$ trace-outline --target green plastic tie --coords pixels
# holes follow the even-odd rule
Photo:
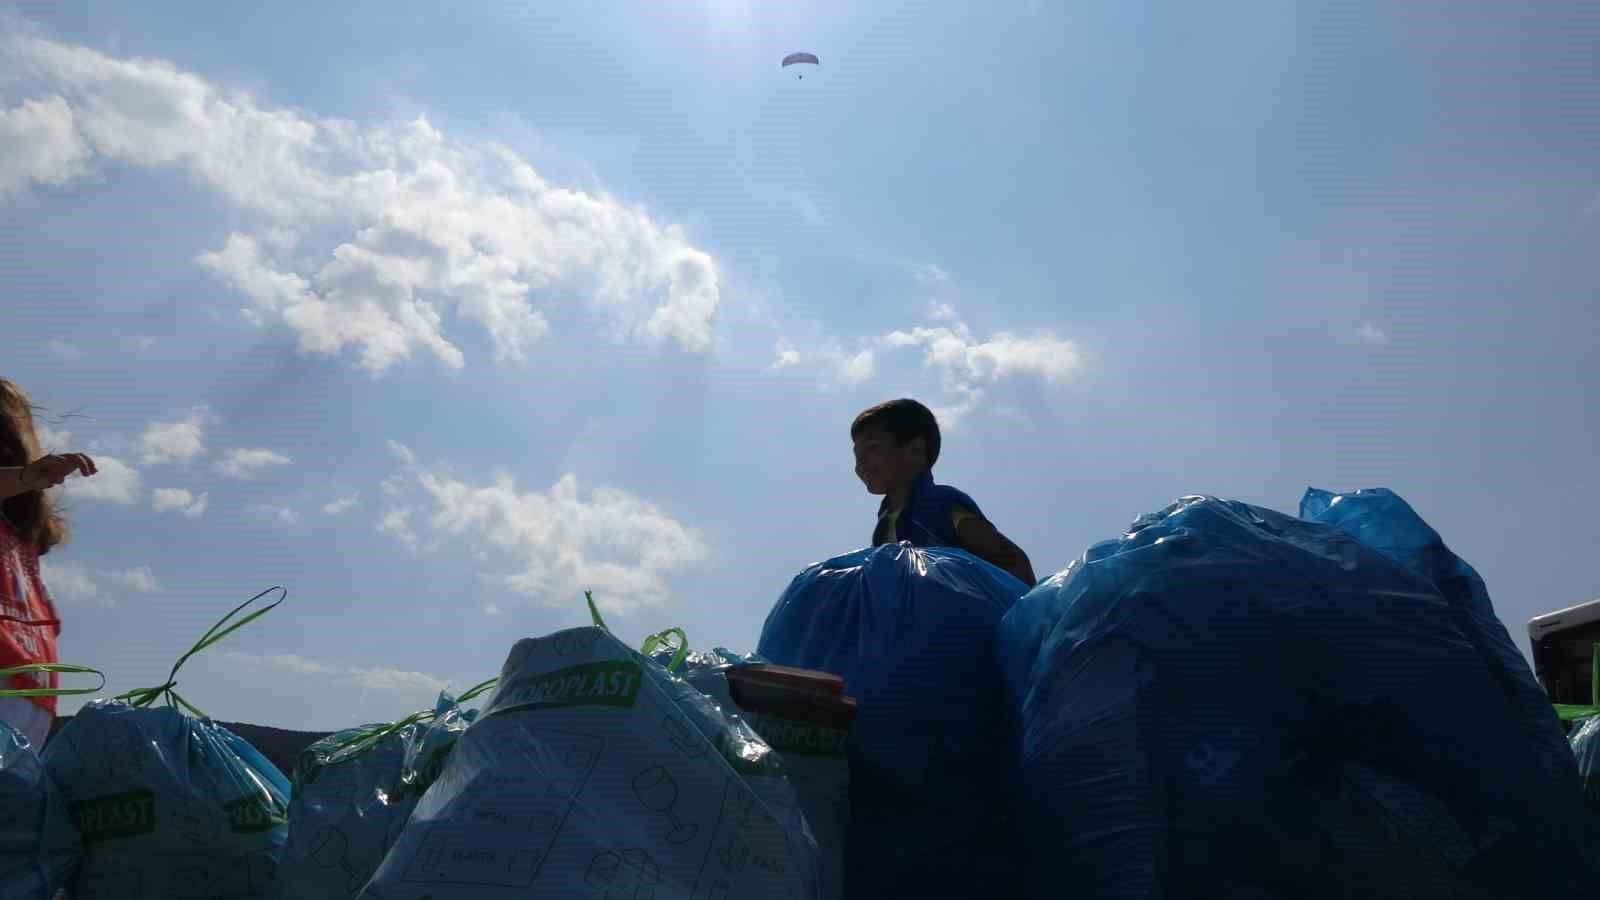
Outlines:
[[[432,720],[438,714],[434,708],[415,712],[394,722],[379,726],[363,728],[343,740],[337,742],[332,746],[335,752],[349,748],[356,748],[351,753],[352,757],[364,753],[384,738],[414,724]],[[491,678],[470,688],[454,701],[457,706],[465,704],[493,687],[499,678]]]
[[[584,591],[589,610],[591,614],[593,625],[609,632],[610,630],[604,621],[593,598],[591,591]]]
[[[105,687],[106,677],[102,671],[86,666],[60,663],[33,663],[4,668],[0,668],[0,679],[6,679],[12,676],[42,672],[52,672],[66,674],[92,674],[100,677],[100,685],[93,688],[0,688],[0,697],[13,697],[17,698],[32,697],[81,695],[97,693]]]
[[[263,591],[236,607],[218,621],[185,653],[174,664],[165,683],[159,686],[135,689],[118,695],[113,699],[124,700],[137,707],[149,706],[159,697],[164,696],[169,706],[176,705],[200,718],[208,718],[205,713],[191,704],[176,692],[175,674],[190,657],[216,643],[226,636],[270,611],[286,599],[287,591],[279,585]],[[251,604],[276,590],[281,595],[269,604],[230,624],[230,620]]]
[[[657,649],[667,644],[667,637],[676,637],[676,648],[665,669],[670,673],[683,663],[688,653],[688,641],[685,631],[678,627],[672,627],[646,637],[640,651],[641,655],[649,656]]]

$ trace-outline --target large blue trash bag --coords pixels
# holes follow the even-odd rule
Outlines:
[[[1596,883],[1583,853],[1575,767],[1549,769],[1543,736],[1528,733],[1517,693],[1503,690],[1504,666],[1473,639],[1453,603],[1428,579],[1338,528],[1231,501],[1192,496],[1138,520],[1123,538],[1095,545],[1071,567],[1037,586],[1004,618],[996,637],[1020,713],[1024,828],[1029,846],[1028,894],[1033,897],[1158,898],[1355,898],[1544,898],[1581,895]]]
[[[724,712],[744,718],[758,735],[782,755],[785,768],[818,846],[819,900],[837,900],[843,892],[843,846],[849,819],[849,762],[845,751],[850,729],[835,722],[824,723],[803,715],[765,714],[742,707],[732,696],[729,673],[737,667],[771,662],[756,654],[742,654],[720,647],[702,652],[662,647],[649,656],[713,700]]]
[[[475,717],[477,711],[461,707],[491,683],[466,691],[459,699],[442,692],[433,708],[394,722],[371,725],[335,733],[308,746],[298,757],[288,815],[288,836],[279,863],[277,879],[282,900],[349,900],[360,892],[398,836],[413,808],[438,774],[458,738]]]
[[[243,602],[220,619],[174,664],[165,683],[86,704],[49,742],[43,754],[44,766],[60,788],[85,849],[70,886],[72,900],[198,900],[225,897],[231,900],[276,900],[276,864],[287,834],[286,814],[291,785],[279,770],[246,741],[212,720],[177,693],[177,674],[186,660],[279,605],[288,592],[273,587]],[[250,613],[244,610],[272,593],[277,599]],[[149,705],[162,698],[169,706]]]
[[[139,708],[114,699],[88,703],[49,741],[43,762],[60,787],[84,844],[84,857],[70,889],[73,900],[143,900],[227,897],[242,900],[273,900],[276,861],[286,838],[286,814],[290,788],[288,780],[247,742],[212,720],[189,716],[174,707]]]
[[[511,648],[494,693],[464,733],[360,897],[364,900],[517,900],[530,897],[653,900],[760,897],[775,900],[813,900],[816,891],[815,846],[779,758],[743,721],[723,714],[706,696],[597,627],[585,627],[519,641]]]
[[[845,692],[857,700],[858,712],[849,742],[851,815],[845,853],[845,889],[848,897],[985,897],[1005,895],[1007,873],[1015,870],[1014,839],[1008,821],[1013,774],[1007,711],[992,641],[996,623],[1028,586],[1003,571],[960,550],[886,544],[837,557],[804,569],[782,594],[765,622],[756,652],[775,663],[836,673],[845,679]]]
[[[1542,686],[1496,614],[1483,579],[1471,566],[1451,552],[1440,536],[1403,499],[1388,489],[1378,488],[1339,493],[1309,487],[1300,504],[1300,517],[1334,526],[1433,583],[1449,603],[1456,626],[1489,665],[1511,709],[1516,713],[1516,728],[1522,733],[1527,748],[1538,753],[1529,763],[1540,766],[1549,778],[1566,778],[1571,766],[1570,753],[1563,731]]]
[[[69,818],[64,801],[26,737],[0,721],[0,900],[51,900],[66,879],[81,850],[80,839]]]

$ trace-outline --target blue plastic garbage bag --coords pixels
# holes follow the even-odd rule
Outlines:
[[[815,846],[779,758],[742,720],[723,714],[706,696],[595,626],[519,641],[512,647],[494,692],[476,721],[469,725],[361,896],[365,900],[520,900],[527,897],[666,898],[761,898],[811,900],[816,892]]]
[[[738,666],[769,662],[756,654],[742,654],[720,647],[711,650],[687,652],[674,666],[674,650],[664,647],[650,656],[713,700],[725,712],[735,714],[746,721],[765,741],[782,755],[785,769],[793,785],[818,848],[820,900],[836,900],[843,892],[843,851],[849,816],[849,764],[846,751],[849,729],[745,709],[735,701],[730,690],[728,672]]]
[[[1030,897],[1057,897],[1065,884],[1081,896],[1104,898],[1538,898],[1580,895],[1595,882],[1582,853],[1575,768],[1546,766],[1546,737],[1525,727],[1531,715],[1503,685],[1506,667],[1478,643],[1453,602],[1426,577],[1337,528],[1232,501],[1192,496],[1139,520],[1122,539],[1097,544],[1071,567],[1037,586],[1004,618],[996,638],[1020,712],[1022,789]],[[1559,737],[1559,726],[1547,706],[1545,724]]]
[[[756,652],[775,663],[836,673],[859,706],[849,743],[851,814],[845,854],[845,887],[848,897],[986,897],[1003,895],[1015,841],[1008,822],[1013,773],[1007,712],[992,639],[997,622],[1028,587],[1007,573],[960,550],[889,544],[856,551],[806,568],[787,587],[765,622]]]
[[[272,900],[277,857],[286,837],[286,809],[291,786],[282,774],[246,741],[212,721],[187,715],[174,707],[141,708],[114,700],[88,703],[49,742],[43,762],[61,790],[84,844],[84,857],[70,889],[73,900],[183,900],[224,896],[241,900]]]
[[[465,692],[460,699],[442,692],[433,708],[393,723],[369,725],[332,734],[307,747],[298,758],[288,816],[288,836],[279,863],[277,879],[282,900],[348,900],[359,893],[398,836],[413,808],[438,774],[458,738],[475,717],[477,711],[461,707],[487,685]]]
[[[1585,803],[1592,814],[1600,815],[1600,716],[1581,721],[1570,737],[1570,747],[1578,766]]]
[[[1526,749],[1538,752],[1530,763],[1540,766],[1548,778],[1566,778],[1571,768],[1570,751],[1561,728],[1552,712],[1549,698],[1496,613],[1483,580],[1473,568],[1450,551],[1441,538],[1403,499],[1384,487],[1340,494],[1310,487],[1300,503],[1301,518],[1332,525],[1433,583],[1449,604],[1457,628],[1489,666],[1516,719],[1516,727],[1524,737]]]
[[[0,900],[51,900],[66,879],[81,850],[80,839],[69,818],[64,801],[26,737],[0,721]]]

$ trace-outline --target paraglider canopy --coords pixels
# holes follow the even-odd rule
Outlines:
[[[783,58],[781,68],[800,63],[807,63],[815,65],[820,65],[819,60],[814,54],[807,52],[795,52],[789,54]],[[798,76],[803,79],[803,75]]]

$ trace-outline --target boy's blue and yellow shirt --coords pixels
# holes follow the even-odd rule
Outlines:
[[[968,518],[984,518],[980,508],[967,494],[951,486],[935,484],[930,471],[924,471],[912,484],[904,506],[898,509],[890,509],[888,497],[880,505],[878,519],[872,538],[872,545],[905,541],[920,547],[963,547],[956,533],[960,522]]]

